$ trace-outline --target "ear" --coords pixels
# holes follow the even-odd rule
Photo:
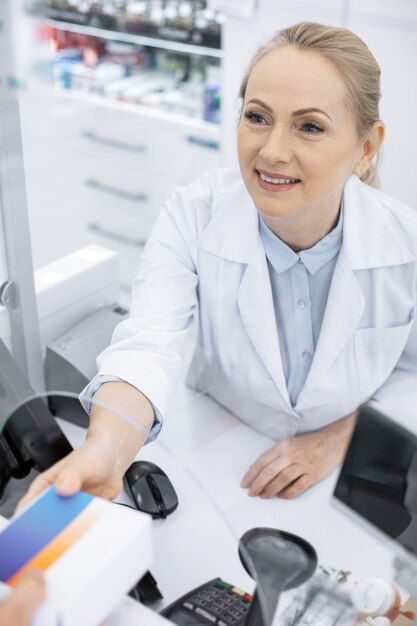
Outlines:
[[[377,121],[363,141],[361,147],[361,153],[360,158],[352,171],[359,177],[363,176],[372,165],[373,160],[379,149],[385,137],[385,124],[381,121]]]

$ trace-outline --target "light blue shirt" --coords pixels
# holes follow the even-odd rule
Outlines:
[[[296,253],[274,234],[260,217],[259,228],[268,264],[283,370],[291,402],[294,407],[307,378],[318,341],[334,269],[342,243],[343,205],[337,226],[327,235],[311,248]]]

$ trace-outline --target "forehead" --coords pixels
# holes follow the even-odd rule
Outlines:
[[[332,62],[319,53],[313,51],[299,50],[290,46],[286,46],[269,51],[261,60],[256,63],[250,75],[247,86],[245,101],[254,97],[261,99],[273,108],[278,107],[282,110],[290,109],[294,110],[309,107],[318,107],[331,114],[346,110],[345,99],[348,91],[342,79]]]

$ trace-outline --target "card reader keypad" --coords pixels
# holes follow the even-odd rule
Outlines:
[[[183,606],[193,611],[202,617],[206,619],[208,624],[212,624],[218,626],[243,626],[252,600],[251,596],[240,589],[229,584],[221,580],[217,580],[212,586],[201,589],[187,599]]]

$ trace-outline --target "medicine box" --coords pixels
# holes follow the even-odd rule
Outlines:
[[[47,584],[47,599],[56,609],[62,626],[98,626],[119,603],[122,598],[148,570],[152,561],[151,518],[147,515],[84,493],[79,493],[70,497],[61,497],[52,486],[21,512],[12,518],[9,523],[0,533],[0,581],[13,587],[28,569],[35,568],[43,570]]]

